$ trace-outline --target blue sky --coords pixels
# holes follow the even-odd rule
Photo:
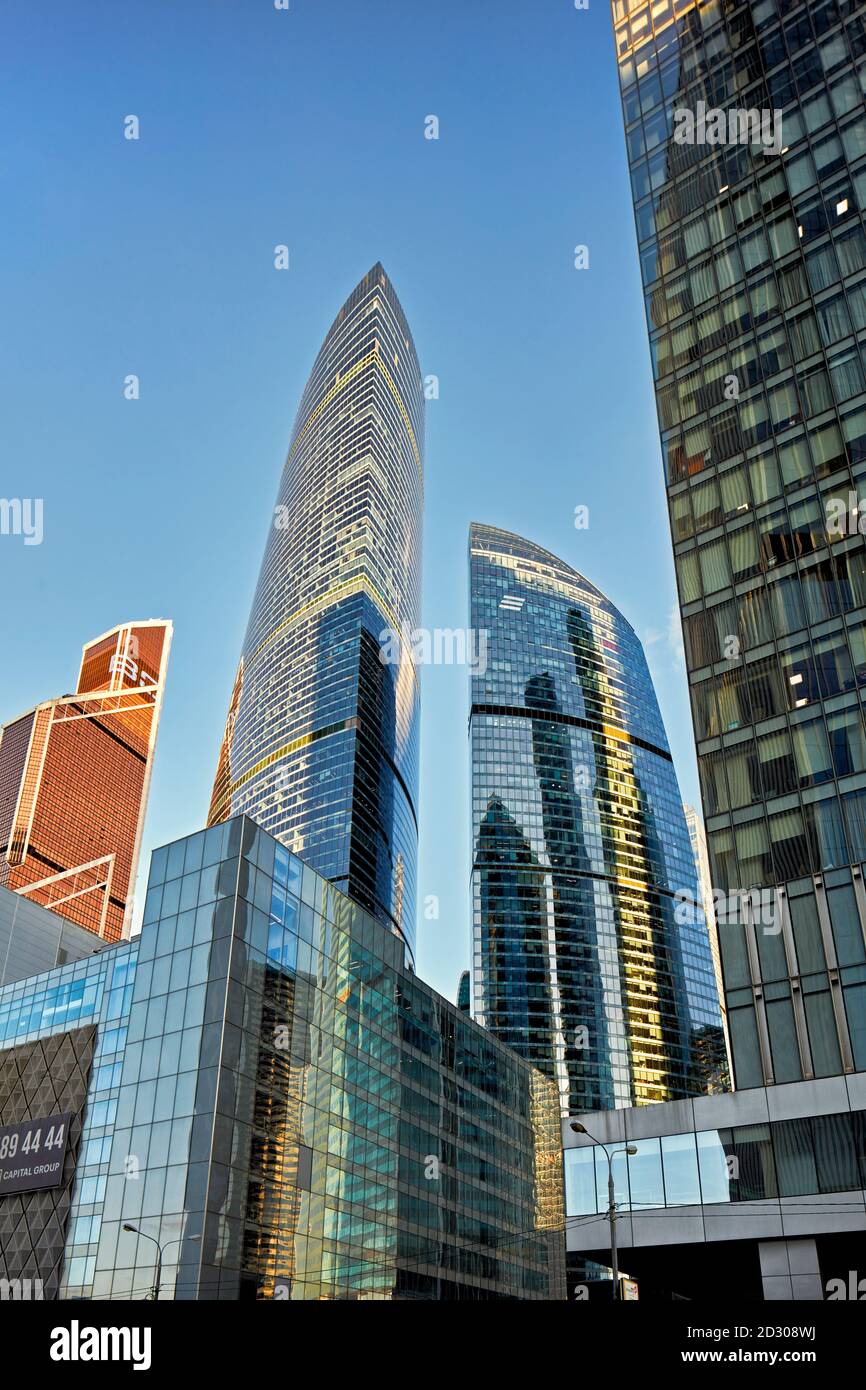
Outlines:
[[[617,603],[645,641],[685,797],[697,797],[685,675],[669,630],[675,592],[608,3],[577,11],[572,0],[369,0],[292,0],[289,11],[274,11],[273,0],[83,0],[3,7],[0,162],[4,215],[0,223],[2,496],[44,498],[42,546],[0,536],[1,720],[72,686],[82,642],[125,619],[170,616],[176,629],[145,837],[143,867],[152,848],[203,825],[227,703],[296,406],[317,349],[345,295],[378,258],[392,277],[410,320],[424,372],[440,377],[440,399],[428,405],[423,621],[427,627],[465,625],[467,525],[474,519],[522,532],[582,571]],[[452,998],[470,952],[466,672],[453,667],[424,670],[419,897],[439,895],[440,921],[419,923],[419,973]],[[290,270],[273,269],[273,246],[290,246]],[[140,140],[122,138],[126,115],[140,117]],[[126,374],[140,376],[140,400],[124,399]],[[590,269],[574,270],[575,244],[589,246]],[[424,140],[425,117],[439,117],[440,140]],[[589,506],[589,530],[574,529],[574,508]]]

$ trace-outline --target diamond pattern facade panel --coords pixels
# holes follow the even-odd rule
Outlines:
[[[55,1188],[0,1196],[0,1278],[9,1281],[30,1281],[30,1291],[41,1285],[41,1296],[46,1299],[57,1297],[62,1269],[78,1149],[82,1131],[82,1112],[86,1101],[97,1033],[95,1024],[46,1038],[0,1052],[0,1126],[71,1111],[73,1118],[65,1156],[62,1185]]]

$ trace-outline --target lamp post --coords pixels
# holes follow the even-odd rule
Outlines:
[[[571,1130],[575,1133],[584,1135],[605,1152],[608,1164],[608,1216],[610,1227],[611,1258],[613,1275],[613,1300],[619,1300],[619,1277],[616,1229],[616,1207],[614,1182],[612,1174],[612,1157],[621,1152],[633,1156],[639,1152],[634,1145],[628,1145],[609,1151],[603,1143],[594,1138],[581,1123],[575,1121],[570,1124]]]
[[[181,1243],[186,1239],[193,1241],[201,1241],[201,1235],[184,1236],[166,1242],[162,1244],[154,1237],[142,1231],[130,1223],[124,1223],[122,1229],[128,1232],[134,1233],[151,1241],[157,1246],[157,1255],[155,1271],[155,1281],[152,1287],[150,1299],[157,1300],[160,1295],[163,1251],[173,1244]]]

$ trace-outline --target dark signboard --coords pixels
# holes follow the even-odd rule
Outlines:
[[[0,1196],[39,1189],[56,1187],[61,1184],[69,1130],[72,1114],[64,1113],[40,1119],[32,1119],[0,1127]]]

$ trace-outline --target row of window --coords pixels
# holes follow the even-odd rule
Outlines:
[[[737,1203],[859,1190],[866,1186],[866,1112],[859,1111],[628,1141],[638,1151],[635,1155],[616,1154],[613,1164],[617,1209],[637,1215],[653,1208]],[[566,1149],[565,1161],[567,1217],[606,1212],[608,1163],[596,1146]]]

